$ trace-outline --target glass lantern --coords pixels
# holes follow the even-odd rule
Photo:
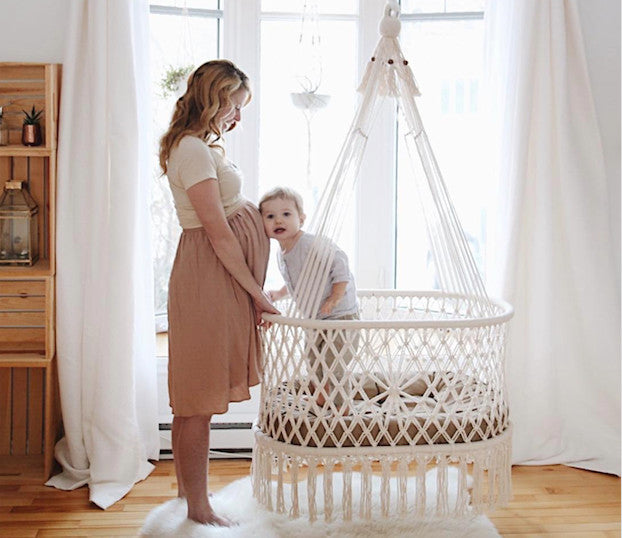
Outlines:
[[[0,199],[0,265],[18,265],[31,266],[38,260],[38,207],[29,192],[23,187],[23,181],[7,181]]]

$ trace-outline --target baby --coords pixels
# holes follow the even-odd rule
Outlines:
[[[278,187],[264,194],[259,204],[266,234],[279,242],[280,248],[277,255],[279,269],[285,281],[285,285],[281,289],[269,292],[270,298],[274,301],[293,294],[308,254],[316,237],[302,230],[305,219],[301,195],[289,188]],[[334,338],[329,344],[326,331],[320,331],[311,349],[311,366],[324,389],[316,394],[316,402],[321,406],[326,405],[326,395],[330,395],[332,401],[338,409],[343,407],[343,396],[338,390],[331,394],[332,386],[328,374],[332,373],[337,380],[344,376],[344,367],[352,358],[351,349],[356,348],[356,342],[351,342],[349,349],[342,332],[334,332]],[[322,293],[319,310],[316,317],[320,319],[341,320],[359,319],[355,282],[349,268],[346,254],[334,245],[335,252],[329,273],[328,281]],[[324,372],[323,364],[330,371]],[[321,355],[324,350],[324,358],[322,362]]]

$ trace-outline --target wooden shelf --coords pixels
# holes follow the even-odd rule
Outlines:
[[[0,353],[0,368],[45,368],[49,366],[52,361],[52,359],[45,356],[46,355],[35,353]]]
[[[50,477],[54,459],[54,446],[61,431],[61,423],[55,350],[55,266],[56,208],[56,157],[61,70],[57,64],[0,62],[0,104],[3,108],[3,124],[8,130],[10,145],[0,147],[0,190],[6,181],[16,179],[27,181],[29,191],[39,208],[37,228],[40,259],[32,266],[0,265],[0,381],[0,473],[28,472],[39,480]],[[24,111],[33,107],[44,112],[41,118],[43,141],[41,146],[25,146],[20,143]]]
[[[27,280],[40,277],[52,276],[53,272],[50,266],[50,261],[47,259],[40,259],[32,266],[0,265],[0,280],[4,279],[19,280]]]
[[[0,146],[0,156],[15,157],[51,157],[56,150],[42,146],[32,147],[20,145],[8,145],[6,146]]]

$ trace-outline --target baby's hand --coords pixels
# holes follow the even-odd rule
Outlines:
[[[334,299],[330,297],[328,297],[321,307],[320,310],[320,314],[324,315],[328,315],[332,312],[339,301]]]
[[[279,290],[270,290],[266,292],[271,301],[274,302],[280,299],[280,295]]]

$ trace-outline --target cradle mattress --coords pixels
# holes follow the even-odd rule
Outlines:
[[[268,425],[266,433],[277,440],[295,445],[318,447],[343,447],[429,445],[481,441],[498,435],[506,429],[508,422],[507,408],[500,397],[493,398],[490,386],[471,377],[446,372],[441,374],[433,372],[419,376],[396,391],[381,373],[355,376],[355,394],[351,401],[351,414],[344,415],[321,411],[316,414],[309,393],[305,394],[304,381],[292,380],[277,387],[262,423]]]

